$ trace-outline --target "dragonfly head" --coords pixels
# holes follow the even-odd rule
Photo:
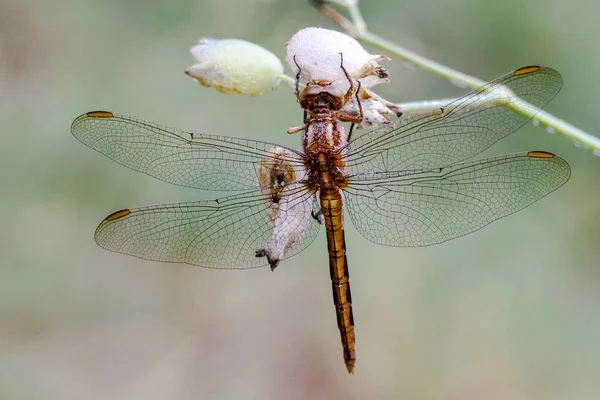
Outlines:
[[[299,96],[299,102],[301,107],[306,110],[312,111],[318,108],[326,107],[332,111],[336,111],[342,108],[345,103],[345,96],[346,92],[339,87],[326,81],[311,81],[302,91]]]

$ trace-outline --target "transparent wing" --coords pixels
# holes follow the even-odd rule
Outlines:
[[[119,211],[110,215],[98,227],[95,234],[96,241],[101,247],[116,252],[156,261],[186,263],[209,268],[226,269],[243,269],[261,267],[271,263],[266,257],[257,257],[257,251],[262,250],[263,255],[273,254],[280,259],[291,257],[310,245],[318,233],[319,225],[311,216],[315,200],[314,194],[309,194],[301,184],[292,184],[280,192],[276,202],[270,193],[262,194],[256,191],[241,194],[213,201],[203,201],[153,206]]]
[[[84,114],[74,120],[71,129],[74,136],[83,143],[113,160],[129,168],[149,175],[166,182],[182,186],[211,190],[243,190],[257,188],[257,170],[261,165],[282,162],[299,173],[303,170],[302,155],[295,150],[269,143],[238,138],[193,133],[163,126],[132,117],[117,115],[110,112],[97,111]],[[297,176],[295,180],[300,180],[303,176]]]
[[[550,153],[542,152],[528,152],[496,157],[456,164],[446,168],[399,172],[362,174],[352,177],[345,198],[352,221],[362,235],[374,243],[393,246],[426,246],[436,244],[471,233],[498,219],[509,215],[526,207],[564,184],[570,178],[570,167],[563,159]]]
[[[426,115],[406,118],[386,127],[359,136],[348,145],[347,165],[350,173],[409,170],[434,168],[453,164],[470,158],[485,150],[497,141],[520,128],[555,96],[562,86],[562,78],[558,72],[546,67],[526,67],[500,77],[435,112]],[[523,107],[527,112],[523,115],[506,106],[507,103]]]

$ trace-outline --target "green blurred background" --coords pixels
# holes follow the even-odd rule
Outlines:
[[[336,27],[304,1],[204,1],[154,2],[140,1],[0,0],[0,198],[0,399],[210,399],[393,398],[422,399],[599,399],[600,391],[600,159],[566,139],[529,125],[485,154],[532,150],[550,150],[570,161],[573,177],[564,187],[529,208],[462,239],[423,249],[382,248],[367,241],[348,223],[347,232],[357,340],[356,375],[346,374],[332,301],[324,232],[309,250],[283,263],[278,270],[219,271],[139,260],[99,249],[92,240],[95,227],[108,213],[126,207],[211,198],[217,195],[172,186],[126,169],[77,142],[70,134],[70,121],[85,111],[105,109],[191,130],[273,141],[298,148],[298,137],[285,135],[286,128],[300,124],[301,112],[288,85],[258,98],[225,96],[192,82],[182,71],[193,62],[188,50],[200,37],[241,38],[258,43],[284,58],[284,43],[299,29],[308,26]],[[486,80],[527,64],[551,65],[563,74],[565,86],[547,110],[597,136],[600,95],[600,30],[598,22],[600,3],[591,0],[409,1],[363,1],[363,14],[372,31],[449,66]],[[392,101],[410,101],[462,95],[466,91],[428,73],[405,68],[400,60],[385,62],[393,81],[378,92]]]

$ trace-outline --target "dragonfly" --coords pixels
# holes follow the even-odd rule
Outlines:
[[[94,237],[98,245],[108,250],[154,261],[181,263],[216,269],[246,269],[270,266],[273,271],[282,261],[303,251],[314,241],[322,224],[326,228],[333,293],[345,364],[349,373],[353,373],[356,361],[354,327],[343,223],[344,212],[348,214],[358,232],[368,240],[379,245],[402,247],[430,246],[466,235],[528,206],[563,185],[570,178],[570,167],[564,159],[545,151],[530,151],[479,159],[472,158],[525,124],[558,93],[562,85],[560,73],[548,67],[532,66],[518,69],[500,77],[439,109],[423,115],[408,117],[359,135],[348,141],[337,115],[352,94],[351,89],[344,93],[322,83],[309,84],[298,97],[306,116],[302,130],[302,151],[263,141],[190,132],[107,111],[92,111],[78,117],[72,122],[71,133],[83,143],[118,163],[171,184],[198,189],[234,192],[216,200],[206,200],[123,209],[110,214],[97,227]],[[516,113],[511,105],[528,112]]]

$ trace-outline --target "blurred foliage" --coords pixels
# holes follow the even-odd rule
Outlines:
[[[191,130],[274,141],[298,148],[298,137],[284,134],[288,127],[298,125],[302,115],[288,86],[257,98],[225,96],[201,87],[182,73],[193,61],[187,50],[199,37],[238,38],[256,42],[284,58],[284,43],[300,28],[313,25],[334,28],[327,19],[302,1],[183,1],[177,2],[0,0],[0,181],[2,185],[0,273],[0,399],[190,398],[292,398],[598,399],[600,391],[597,375],[600,370],[600,317],[596,309],[600,301],[600,159],[560,138],[529,126],[490,149],[489,154],[537,149],[555,152],[571,162],[573,178],[563,188],[527,209],[464,238],[426,249],[381,248],[366,241],[348,223],[347,232],[357,335],[357,374],[348,377],[344,367],[331,297],[324,235],[306,252],[282,264],[274,274],[267,270],[224,272],[144,261],[103,251],[93,243],[94,227],[110,212],[124,207],[215,197],[216,193],[206,193],[171,186],[125,169],[77,142],[69,133],[70,121],[83,112],[102,108]],[[485,80],[530,63],[553,66],[563,74],[566,85],[547,110],[589,132],[596,133],[600,100],[598,2],[543,0],[488,2],[469,0],[384,0],[362,3],[365,18],[372,31],[434,59]],[[465,92],[447,82],[393,60],[387,63],[393,81],[379,92],[389,100],[404,101],[455,96]]]

